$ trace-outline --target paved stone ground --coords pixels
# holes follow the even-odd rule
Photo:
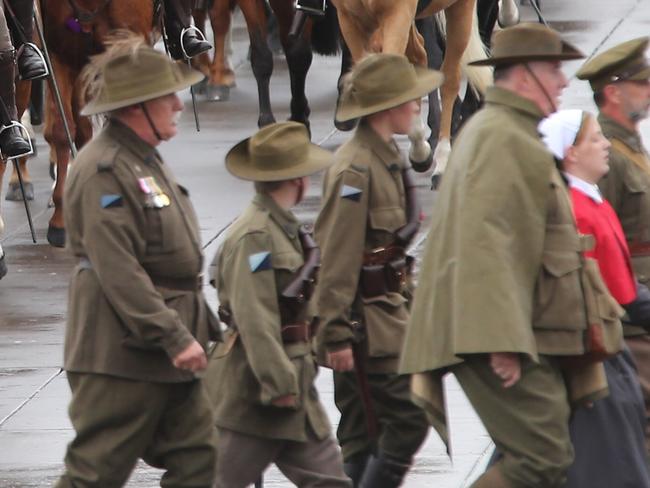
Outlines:
[[[65,251],[49,247],[44,237],[50,212],[46,207],[51,183],[47,174],[47,149],[40,137],[38,141],[39,156],[30,163],[37,198],[32,204],[39,244],[31,244],[22,206],[13,202],[1,202],[8,229],[0,240],[6,251],[11,273],[0,282],[0,487],[17,488],[50,486],[61,471],[65,446],[73,436],[66,412],[70,392],[61,369],[67,281],[72,262]],[[234,62],[237,68],[238,85],[228,103],[199,102],[202,132],[194,132],[191,110],[185,110],[180,136],[161,147],[161,152],[179,178],[190,190],[199,215],[206,256],[211,259],[218,244],[217,235],[245,206],[252,192],[249,184],[230,178],[223,165],[223,158],[229,147],[254,131],[257,118],[256,90],[250,66],[245,61],[247,46],[245,30],[239,18],[234,31]],[[452,464],[435,432],[430,435],[404,485],[410,488],[429,486],[461,488],[469,485],[483,467],[490,448],[489,438],[455,381],[451,378],[447,384],[454,456]],[[621,41],[647,34],[650,17],[650,3],[646,0],[622,0],[615,2],[600,0],[542,0],[544,15],[553,26],[589,55]],[[312,113],[313,140],[328,148],[335,149],[348,136],[335,131],[331,121],[339,61],[333,58],[315,58],[307,83]],[[279,121],[288,115],[288,74],[283,60],[276,58],[276,66],[271,85],[274,108]],[[572,78],[563,98],[563,107],[594,108],[587,85]],[[331,373],[323,369],[318,380],[318,387],[334,427],[339,420],[333,403]],[[160,471],[139,465],[128,485],[136,487],[157,487]],[[312,220],[319,203],[320,181],[316,179],[299,211],[301,218]],[[291,484],[272,468],[266,474],[265,487],[287,487]],[[428,176],[421,176],[419,190],[427,210],[433,203],[433,195],[428,189]],[[581,63],[566,63],[566,72],[571,77]],[[532,9],[524,5],[522,12],[523,19],[533,19]],[[641,126],[647,141],[650,136],[650,124]],[[208,289],[207,294],[212,305],[216,305],[215,293]]]

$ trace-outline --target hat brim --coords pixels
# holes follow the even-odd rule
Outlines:
[[[650,65],[639,72],[628,78],[621,81],[640,81],[650,79]]]
[[[182,79],[177,82],[157,91],[142,93],[141,95],[122,100],[118,100],[110,102],[103,102],[99,100],[94,100],[90,102],[81,110],[80,114],[84,116],[89,116],[107,112],[133,105],[174,93],[190,87],[190,86],[203,80],[204,76],[201,72],[189,68],[182,73]]]
[[[305,161],[290,168],[283,169],[263,168],[253,165],[249,150],[249,144],[250,138],[247,138],[235,145],[226,155],[225,162],[227,170],[233,175],[241,179],[250,181],[267,182],[288,180],[311,175],[320,171],[330,166],[333,160],[333,154],[313,143],[309,143],[308,150]]]
[[[415,67],[417,79],[415,86],[408,90],[403,92],[398,96],[380,103],[363,107],[350,100],[342,100],[336,110],[335,119],[338,122],[344,122],[375,113],[393,108],[407,102],[423,97],[442,85],[445,76],[439,72],[420,67]]]
[[[469,66],[491,66],[516,64],[539,61],[562,61],[582,59],[586,57],[583,53],[569,43],[562,41],[562,52],[554,54],[537,54],[531,53],[530,55],[522,54],[522,55],[490,57],[486,59],[478,60],[468,63]]]

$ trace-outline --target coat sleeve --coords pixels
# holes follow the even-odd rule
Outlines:
[[[266,233],[256,232],[245,235],[233,249],[230,261],[232,268],[232,276],[230,304],[232,314],[250,366],[261,387],[261,404],[269,404],[274,400],[283,396],[299,394],[297,371],[284,349],[281,334],[281,322],[270,238]]]
[[[140,203],[129,196],[112,171],[94,173],[83,187],[81,202],[83,208],[81,212],[83,243],[84,250],[97,276],[103,292],[122,322],[136,339],[154,348],[163,348],[171,359],[186,348],[194,339],[175,310],[167,307],[163,298],[140,263],[139,258],[143,253],[147,243],[140,229],[143,222],[136,217],[143,211]]]
[[[324,203],[315,225],[315,235],[321,249],[321,269],[319,278],[317,298],[318,311],[321,327],[319,334],[328,350],[340,349],[349,343],[353,338],[351,310],[356,297],[363,260],[365,245],[368,215],[368,191],[369,185],[367,173],[349,169],[334,175],[332,181],[326,181],[324,187]]]

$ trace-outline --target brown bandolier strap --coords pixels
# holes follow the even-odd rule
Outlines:
[[[311,322],[305,321],[304,323],[283,325],[281,329],[281,334],[283,343],[288,344],[303,342],[310,342],[316,331],[316,322]]]
[[[178,278],[154,276],[149,275],[152,282],[155,287],[165,288],[170,290],[191,291],[199,291],[202,286],[202,274],[197,275],[199,276],[193,277]],[[93,270],[94,268],[88,258],[83,257],[79,259],[78,266],[83,269]]]
[[[633,257],[637,257],[650,256],[650,242],[633,242],[628,244],[630,255]]]
[[[650,174],[650,162],[644,153],[635,152],[628,146],[622,141],[616,138],[612,138],[611,143],[613,148],[621,153],[643,171],[648,174]]]
[[[388,246],[374,249],[364,253],[363,265],[367,266],[378,265],[385,265],[394,260],[404,258],[406,253],[402,247],[394,245],[390,245]]]

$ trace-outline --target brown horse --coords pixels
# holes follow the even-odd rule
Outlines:
[[[447,37],[445,54],[441,69],[445,76],[445,81],[441,89],[442,106],[439,136],[439,141],[434,158],[436,162],[436,174],[440,174],[444,171],[450,146],[451,120],[454,102],[458,93],[461,79],[461,61],[470,39],[475,11],[475,0],[399,0],[377,0],[370,2],[363,0],[331,0],[337,8],[341,31],[355,62],[370,52],[380,52],[404,54],[416,65],[426,66],[427,60],[422,38],[416,30],[414,19],[429,16],[444,10],[448,35]],[[422,129],[416,129],[416,134],[411,137],[412,141],[417,144],[416,139],[422,136]]]
[[[259,107],[258,127],[275,122],[270,103],[269,83],[273,68],[273,55],[267,44],[267,14],[264,0],[215,0],[209,13],[214,35],[214,56],[211,62],[206,54],[199,58],[198,66],[208,78],[207,95],[214,100],[226,100],[229,89],[235,82],[234,74],[228,63],[226,51],[226,37],[230,27],[231,13],[235,5],[239,5],[247,24],[251,48],[250,54],[252,69],[258,85]],[[290,120],[301,122],[308,126],[310,110],[305,94],[305,79],[312,60],[312,50],[318,54],[331,55],[338,53],[338,27],[335,13],[329,8],[323,19],[313,23],[309,20],[306,24],[301,36],[295,37],[289,35],[294,16],[294,0],[269,0],[270,5],[278,22],[280,38],[285,54],[289,70],[292,96]],[[200,27],[204,25],[205,14],[195,13],[196,24]]]
[[[128,29],[153,42],[154,8],[155,0],[40,0],[40,9],[43,20],[44,34],[61,95],[66,119],[70,128],[72,139],[78,149],[92,137],[91,120],[78,114],[84,102],[80,84],[80,75],[90,56],[103,50],[102,41],[109,32],[116,29]],[[49,222],[47,238],[51,245],[61,247],[65,244],[65,237],[62,200],[67,169],[71,153],[61,116],[56,106],[52,91],[48,89],[44,135],[49,144],[56,163],[56,181],[52,196],[54,212]]]

